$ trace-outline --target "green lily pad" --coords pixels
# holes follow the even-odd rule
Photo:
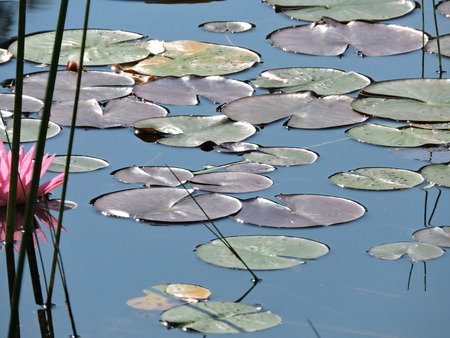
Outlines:
[[[138,85],[133,89],[133,93],[140,98],[150,101],[157,102],[162,104],[183,105],[195,105],[199,103],[197,95],[203,96],[215,103],[223,103],[232,101],[239,98],[252,95],[254,90],[250,85],[244,82],[219,76],[198,77],[196,76],[187,76],[183,77],[165,77],[143,83]]]
[[[269,188],[273,183],[271,179],[265,176],[252,173],[238,172],[217,172],[213,173],[208,173],[196,175],[188,181],[193,188],[211,192],[232,193],[244,193],[258,191]]]
[[[41,123],[41,120],[33,119],[22,119],[21,123],[20,142],[36,142],[38,139],[39,131]],[[0,126],[0,139],[4,142],[8,142],[8,138],[5,133],[7,133],[11,142],[13,138],[13,119],[8,119],[6,126],[2,123]],[[56,136],[62,130],[56,123],[49,122],[46,137],[49,138]]]
[[[304,259],[314,259],[323,256],[329,252],[329,247],[322,243],[312,240],[298,237],[280,236],[237,236],[235,237],[226,237],[226,240],[248,266],[251,270],[271,270],[284,269],[305,263]],[[242,262],[223,244],[221,240],[216,239],[199,246],[195,250],[198,257],[207,262],[212,264],[229,268],[246,269]]]
[[[365,214],[366,210],[361,204],[348,199],[338,197],[322,195],[296,194],[280,194],[278,197],[287,205],[285,206],[264,198],[258,197],[252,198],[245,200],[241,200],[242,208],[237,214],[232,217],[241,223],[247,223],[261,226],[283,228],[298,228],[322,226],[326,226],[348,222],[355,220],[361,217]]]
[[[115,178],[125,183],[140,183],[149,186],[153,185],[160,186],[175,187],[187,181],[194,176],[191,171],[182,168],[150,166],[143,166],[141,167],[135,166],[130,167],[117,170],[112,173]]]
[[[8,62],[11,59],[12,55],[8,50],[2,49],[0,47],[0,64]]]
[[[443,255],[444,251],[440,248],[436,246],[424,243],[412,242],[396,242],[394,243],[390,243],[378,245],[373,247],[369,250],[369,254],[379,259],[386,260],[396,260],[400,258],[405,255],[409,256],[413,262],[423,261],[437,258]]]
[[[90,127],[103,129],[107,128],[128,127],[132,125],[135,121],[143,119],[163,116],[167,116],[167,110],[161,106],[151,103],[143,102],[139,101],[134,98],[123,98],[109,101],[103,109],[95,99],[79,101],[78,106],[77,117],[75,127]],[[71,126],[74,101],[65,101],[52,104],[50,120],[58,125],[67,126]]]
[[[429,244],[441,247],[450,247],[450,226],[444,226],[442,227],[434,227],[422,229],[417,231],[413,233],[413,238],[420,242]]]
[[[277,166],[288,166],[310,164],[314,163],[318,157],[317,153],[307,149],[302,148],[286,147],[261,147],[256,151],[251,152],[243,155],[243,158],[249,161]]]
[[[222,33],[227,32],[235,33],[244,32],[251,29],[256,26],[248,22],[238,21],[212,21],[208,22],[198,25],[207,31],[214,32]]]
[[[278,6],[284,14],[292,18],[304,21],[316,21],[323,17],[329,17],[338,21],[365,20],[369,21],[382,20],[386,20],[403,16],[412,11],[416,8],[416,2],[408,0],[343,0],[265,0],[270,4]],[[287,6],[287,10],[282,8]]]
[[[108,162],[104,160],[99,158],[82,155],[71,155],[71,158],[69,166],[69,172],[71,173],[88,172],[98,170],[109,166]],[[67,156],[59,155],[54,158],[48,170],[55,172],[64,172],[67,158]]]
[[[430,53],[439,54],[439,50],[442,56],[450,57],[450,34],[446,34],[439,37],[439,39],[435,38],[431,39],[425,46],[425,50]],[[439,49],[438,46],[438,39],[439,41]]]
[[[22,112],[37,112],[43,107],[44,103],[40,100],[33,97],[26,95],[22,95]],[[0,96],[0,110],[6,110],[10,112],[14,112],[14,106],[15,94],[6,94],[1,93]]]
[[[261,73],[259,78],[250,82],[257,87],[276,89],[280,88],[283,93],[292,93],[302,91],[312,91],[319,95],[346,94],[363,88],[371,83],[371,80],[367,77],[358,73],[352,72],[345,72],[337,69],[325,68],[303,67],[293,67],[289,68],[280,68],[268,70]]]
[[[383,190],[394,190],[410,188],[423,182],[423,176],[416,172],[404,169],[392,168],[369,167],[367,168],[361,168],[349,171],[350,172],[341,172],[334,174],[329,177],[330,181],[339,186],[346,188],[365,190],[372,190],[376,191]]]
[[[256,63],[260,62],[260,58],[258,54],[250,50],[241,47],[221,45],[209,43],[187,40],[175,41],[165,42],[165,52],[148,58],[131,67],[125,67],[125,69],[131,69],[142,74],[157,76],[176,76],[195,75],[204,76],[229,74],[239,72],[251,67]]]
[[[281,321],[280,317],[268,311],[261,311],[261,307],[252,306],[233,302],[199,302],[201,303],[183,305],[164,311],[161,316],[161,322],[170,328],[176,328],[184,331],[191,330],[206,333],[241,333],[258,331],[278,325]]]
[[[248,161],[250,162],[240,163],[234,164],[226,167],[225,170],[229,171],[240,172],[262,173],[267,173],[276,170],[276,168],[275,167],[271,165],[252,162]]]
[[[404,126],[396,128],[383,125],[366,123],[352,128],[346,131],[349,136],[359,141],[371,144],[392,147],[418,147],[423,145],[436,144],[445,144],[450,143],[450,130],[439,130],[425,129],[408,126]]]
[[[447,17],[450,17],[450,1],[442,1],[437,5],[437,9],[443,14]]]
[[[292,128],[315,129],[328,128],[347,125],[363,122],[369,117],[355,112],[351,107],[352,97],[344,95],[332,95],[323,97],[319,97],[309,91],[303,93],[281,94],[275,95],[271,94],[250,96],[235,100],[220,107],[221,113],[236,121],[246,121],[253,124],[263,124],[270,123],[291,116],[286,125]]]
[[[104,101],[129,95],[135,82],[128,76],[111,72],[101,71],[90,71],[88,72],[83,72],[80,91],[80,100],[85,100],[94,99],[98,101]],[[54,94],[53,95],[53,101],[73,101],[74,99],[77,80],[77,73],[72,71],[59,71],[56,78]],[[36,72],[38,73],[29,74],[24,77],[23,86],[23,93],[30,96],[41,99],[45,99],[45,95],[48,79],[48,72]]]
[[[450,121],[450,96],[446,94],[450,91],[450,79],[436,79],[428,78],[426,79],[419,78],[415,79],[405,79],[385,81],[374,83],[364,88],[362,94],[370,97],[361,97],[353,101],[351,105],[353,109],[362,113],[379,117],[402,121],[439,122],[446,122]]]
[[[128,42],[141,39],[145,36],[137,33],[118,30],[95,29],[89,29],[87,32],[85,53],[83,62],[85,66],[95,66],[126,63],[137,61],[146,58],[155,49],[159,52],[163,50],[162,46],[154,48],[151,42]],[[25,38],[25,60],[43,64],[50,64],[53,50],[55,35],[55,31],[31,34]],[[83,30],[80,29],[64,30],[60,59],[58,63],[65,66],[70,61],[79,61],[82,34]],[[15,56],[17,52],[17,42],[13,42],[9,47],[10,52]]]
[[[257,130],[250,123],[244,122],[234,122],[222,115],[214,116],[180,116],[160,117],[140,120],[133,123],[133,128],[137,129],[140,133],[152,134],[159,139],[155,140],[161,144],[172,146],[187,147],[196,147],[208,142],[212,142],[219,144],[226,142],[234,142],[243,140],[254,134]]]
[[[353,46],[360,55],[364,56],[380,56],[393,55],[411,52],[422,48],[424,42],[428,42],[428,37],[418,30],[409,27],[391,24],[371,23],[360,21],[351,21],[347,24],[343,24],[330,18],[322,18],[320,21],[307,25],[296,26],[283,28],[273,32],[268,36],[273,45],[284,50],[303,54],[329,56],[336,56],[343,55],[347,49],[349,45]]]
[[[422,167],[419,171],[423,176],[428,181],[436,184],[441,186],[450,187],[450,163],[439,163],[435,164],[432,164]]]
[[[105,215],[142,220],[158,222],[170,222],[179,223],[203,221],[225,217],[236,212],[241,208],[241,204],[239,200],[233,197],[211,193],[199,195],[195,196],[195,201],[191,198],[187,198],[190,192],[185,189],[169,188],[144,188],[119,191],[106,194],[98,197],[91,202],[95,207]]]

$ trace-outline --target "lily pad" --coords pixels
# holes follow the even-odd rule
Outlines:
[[[174,307],[180,305],[180,301],[177,299],[166,294],[158,289],[158,286],[154,287],[153,286],[151,290],[144,289],[143,292],[146,296],[134,298],[127,301],[127,305],[133,308],[141,310],[149,310],[147,311],[156,310],[166,310]]]
[[[337,69],[325,68],[303,67],[293,67],[289,68],[280,68],[268,70],[261,73],[259,78],[250,82],[258,87],[273,89],[281,88],[281,91],[285,93],[292,93],[302,91],[312,91],[319,95],[346,94],[363,88],[372,82],[369,78],[361,74],[353,72],[345,72]]]
[[[380,20],[386,20],[403,16],[416,9],[416,2],[408,0],[343,0],[266,0],[267,2],[280,8],[283,13],[292,18],[304,21],[315,21],[319,20],[323,17],[329,17],[338,21],[365,20],[371,21]]]
[[[436,184],[441,186],[450,187],[450,163],[441,163],[437,164],[432,164],[422,167],[419,171],[423,176],[428,181]]]
[[[20,140],[22,142],[37,142],[38,138],[41,121],[36,119],[22,119],[21,123]],[[4,142],[12,141],[13,137],[13,119],[8,119],[6,126],[2,123],[0,125],[0,139]],[[46,137],[49,138],[56,136],[62,130],[56,123],[49,122]],[[8,138],[6,135],[7,132]]]
[[[434,227],[422,229],[415,232],[413,234],[414,239],[420,242],[429,244],[441,247],[450,247],[450,226],[444,226],[442,227]]]
[[[405,79],[385,81],[374,83],[364,88],[362,94],[370,97],[362,97],[357,99],[352,102],[352,108],[359,112],[370,115],[385,118],[402,121],[439,122],[446,122],[450,121],[450,96],[446,94],[450,91],[450,79],[436,79],[428,78],[426,79],[418,78],[416,79]]]
[[[144,35],[136,33],[117,30],[95,29],[89,29],[87,32],[85,53],[83,62],[85,66],[95,66],[126,63],[140,60],[146,58],[152,51],[152,44],[144,42],[128,42],[138,40],[144,38]],[[54,45],[55,35],[54,31],[37,33],[25,37],[25,60],[43,64],[50,64]],[[64,31],[61,47],[61,54],[59,60],[59,65],[65,65],[70,61],[79,61],[81,43],[83,30],[78,29]],[[10,52],[15,56],[17,52],[17,42],[13,42],[9,47]],[[155,49],[160,51],[162,47]]]
[[[176,328],[184,331],[191,330],[206,333],[240,333],[257,331],[269,328],[278,325],[281,321],[280,317],[268,311],[261,311],[261,307],[252,306],[233,302],[201,302],[196,304],[188,304],[179,306],[168,310],[162,313],[161,318],[162,323],[170,328]]]
[[[31,96],[23,95],[22,98],[22,112],[36,112],[40,110],[44,105],[42,101]],[[14,113],[14,106],[15,94],[6,94],[0,93],[0,109],[9,111]]]
[[[88,172],[97,170],[102,169],[109,166],[108,162],[104,160],[99,158],[82,155],[71,155],[71,158],[69,166],[69,172],[71,173]],[[58,155],[60,156],[55,156],[48,170],[55,172],[64,172],[67,158],[67,156]]]
[[[364,122],[368,117],[355,112],[351,107],[352,97],[343,95],[332,95],[324,97],[319,97],[311,92],[303,92],[305,93],[282,94],[275,95],[271,94],[259,95],[242,98],[228,103],[220,107],[221,113],[236,121],[245,121],[254,124],[263,124],[270,123],[291,116],[286,125],[291,128],[314,129],[318,129],[349,125],[357,123]]]
[[[430,53],[439,54],[439,50],[442,56],[450,57],[450,34],[448,34],[439,37],[439,49],[438,46],[438,39],[434,38],[429,41],[428,42],[425,47],[425,50],[429,52]]]
[[[314,163],[318,157],[317,153],[307,149],[302,148],[286,147],[261,147],[256,151],[251,152],[243,155],[243,158],[249,161],[276,166],[288,166],[310,164]]]
[[[0,64],[8,62],[11,59],[12,55],[8,50],[2,49],[0,47]]]
[[[347,134],[354,139],[363,142],[382,146],[395,147],[418,147],[423,145],[436,144],[445,144],[450,143],[450,130],[439,130],[425,129],[408,126],[404,126],[395,128],[383,125],[366,123],[352,128],[346,131]]]
[[[225,116],[216,115],[218,116],[177,116],[153,118],[140,120],[133,123],[133,127],[141,133],[151,134],[158,138],[156,142],[170,146],[189,147],[196,147],[208,142],[212,142],[219,144],[226,142],[234,142],[243,140],[251,136],[256,132],[256,128],[246,122],[233,122]]]
[[[282,194],[278,196],[287,206],[284,206],[265,198],[257,197],[246,200],[242,200],[242,208],[237,214],[233,216],[238,222],[248,223],[261,226],[283,228],[296,228],[320,226],[325,226],[352,221],[361,217],[365,214],[365,208],[358,203],[348,199],[337,197],[322,195],[294,194],[288,195]]]
[[[244,82],[219,76],[198,77],[196,76],[185,76],[183,77],[167,77],[161,78],[138,85],[133,89],[135,95],[143,99],[164,104],[181,105],[195,105],[199,103],[197,95],[203,96],[215,103],[225,103],[243,97],[252,95],[253,91],[252,87]]]
[[[437,9],[443,14],[447,17],[450,17],[450,1],[442,1],[437,5]]]
[[[213,173],[208,173],[197,175],[190,179],[189,182],[193,188],[211,192],[232,193],[244,193],[258,191],[269,188],[273,184],[272,180],[267,177],[253,173],[237,172],[217,172]]]
[[[166,50],[160,54],[146,59],[131,67],[125,67],[125,69],[130,69],[142,74],[157,76],[176,76],[195,75],[204,76],[229,74],[239,72],[251,67],[256,63],[260,62],[260,58],[258,54],[250,50],[241,47],[221,45],[209,43],[187,40],[165,42],[164,46]]]
[[[414,171],[404,169],[375,167],[369,167],[367,168],[361,168],[349,171],[350,172],[339,172],[329,177],[330,181],[339,186],[346,188],[365,190],[372,190],[376,191],[385,190],[394,190],[410,188],[422,183],[424,179],[420,174]]]
[[[125,190],[109,193],[98,197],[91,202],[95,207],[105,215],[142,220],[158,222],[172,222],[179,223],[203,221],[225,217],[236,212],[241,208],[241,204],[239,200],[233,197],[211,193],[199,195],[195,196],[195,201],[191,198],[185,198],[190,194],[185,189],[169,188],[145,188]],[[203,208],[201,210],[198,204]]]
[[[322,243],[312,240],[298,237],[280,236],[237,236],[224,238],[238,254],[251,270],[273,270],[290,268],[297,265],[305,263],[304,259],[314,259],[323,256],[329,252],[329,247]],[[216,239],[199,246],[195,250],[198,257],[207,262],[212,264],[229,268],[246,269],[242,262],[237,258],[221,240]]]
[[[100,71],[83,72],[81,83],[80,94],[80,100],[96,99],[98,101],[104,101],[119,97],[127,96],[131,93],[134,80],[127,76],[110,72]],[[77,80],[77,73],[72,71],[59,71],[56,78],[54,94],[53,95],[53,101],[73,101],[74,99]],[[48,80],[48,72],[36,72],[38,73],[29,74],[24,77],[23,86],[23,93],[36,98],[44,99]]]
[[[212,21],[208,22],[198,25],[208,31],[222,33],[227,32],[236,33],[248,31],[255,27],[255,25],[248,22],[238,21]]]
[[[276,170],[276,168],[275,167],[271,165],[252,162],[248,161],[250,162],[243,163],[239,163],[228,166],[225,168],[227,171],[240,172],[263,173],[267,173]]]
[[[115,178],[125,183],[140,183],[149,186],[153,185],[160,186],[174,187],[178,186],[182,183],[184,183],[194,176],[190,171],[182,168],[150,166],[133,166],[126,168],[120,169],[112,173]]]
[[[272,41],[273,45],[287,51],[304,54],[328,56],[336,56],[343,55],[349,45],[353,46],[360,55],[365,56],[380,56],[393,55],[411,52],[419,49],[423,47],[423,40],[427,43],[428,37],[423,35],[421,31],[409,27],[391,24],[371,23],[360,21],[351,21],[347,24],[343,24],[330,18],[324,18],[319,21],[308,25],[297,26],[280,29],[271,33],[268,37]]]
[[[140,102],[130,98],[127,98],[119,100],[109,101],[103,110],[95,99],[87,100],[78,102],[78,109],[76,123],[76,127],[90,127],[104,129],[104,128],[127,127],[131,126],[135,121],[143,119],[167,115],[167,109],[155,104]],[[66,101],[52,104],[50,120],[58,125],[69,126],[71,124],[74,101]]]
[[[386,260],[396,260],[400,258],[405,255],[409,256],[413,262],[423,261],[437,258],[443,255],[444,251],[440,248],[436,246],[424,243],[410,242],[396,242],[394,243],[390,243],[378,245],[373,247],[369,250],[369,254],[379,259]]]

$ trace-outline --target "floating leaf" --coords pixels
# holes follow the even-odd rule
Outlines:
[[[259,197],[253,198],[246,200],[242,200],[242,208],[237,214],[233,216],[238,222],[248,223],[261,226],[285,228],[295,228],[332,225],[351,221],[362,217],[365,213],[365,208],[358,203],[344,198],[321,195],[295,194],[282,194],[278,196],[287,206],[284,206],[267,199]]]
[[[188,284],[182,284],[179,283],[175,284],[169,284],[164,286],[164,292],[174,297],[182,299],[187,299],[206,300],[212,294],[209,290],[203,287],[198,285]]]
[[[450,57],[450,34],[440,36],[439,39],[435,38],[431,39],[426,45],[425,50],[431,53],[439,54],[439,53],[444,56]],[[438,45],[438,39],[439,41],[439,48]]]
[[[40,120],[32,119],[22,119],[21,123],[20,138],[20,142],[36,142],[38,139],[41,122]],[[6,127],[3,123],[0,126],[0,139],[4,142],[13,141],[13,119],[8,119]],[[62,130],[56,123],[49,122],[47,131],[46,138],[50,138],[56,136]],[[7,138],[6,133],[9,133]]]
[[[36,112],[40,110],[44,105],[42,101],[31,96],[23,95],[22,98],[22,112]],[[15,94],[6,94],[0,93],[0,109],[9,111],[14,113],[14,106]]]
[[[312,151],[305,149],[301,148],[281,147],[261,147],[256,151],[244,154],[243,156],[246,160],[264,164],[274,165],[275,166],[291,166],[296,165],[311,164],[315,162],[318,157],[318,154]]]
[[[308,239],[296,237],[282,236],[238,236],[234,237],[226,237],[227,241],[239,255],[251,270],[271,270],[284,269],[305,263],[304,259],[314,259],[327,254],[329,250],[328,246],[322,243]],[[196,247],[196,254],[203,260],[209,263],[224,267],[240,269],[247,269],[242,263],[221,240],[216,239]]]
[[[196,304],[188,304],[179,306],[168,310],[162,313],[161,318],[162,323],[171,328],[176,328],[184,331],[188,330],[192,330],[205,333],[240,333],[257,331],[269,328],[278,325],[281,321],[280,317],[268,311],[261,311],[262,308],[233,302],[201,302]]]
[[[11,59],[12,55],[8,50],[2,49],[0,47],[0,64],[8,62]]]
[[[254,124],[263,124],[270,123],[291,116],[287,123],[287,127],[309,129],[315,129],[326,128],[349,125],[365,121],[369,118],[353,111],[350,105],[353,100],[351,96],[337,95],[332,95],[324,97],[318,97],[311,92],[303,92],[305,93],[283,94],[274,95],[270,94],[252,96],[238,99],[221,106],[220,111],[231,119],[238,121],[245,121]]]
[[[227,143],[222,143],[214,147],[214,148],[217,152],[230,153],[243,153],[258,150],[260,146],[256,144],[247,142],[225,142]]]
[[[445,226],[441,227],[434,227],[422,229],[415,232],[413,234],[414,239],[420,242],[442,247],[450,247],[450,226]]]
[[[352,45],[358,53],[364,56],[380,56],[400,54],[417,50],[423,47],[423,40],[427,43],[428,37],[423,35],[421,31],[408,27],[390,24],[373,23],[369,23],[361,21],[352,21],[346,24],[343,24],[329,18],[324,18],[319,21],[308,25],[297,26],[284,28],[271,33],[268,37],[275,46],[287,51],[298,53],[314,55],[335,56],[343,55],[349,45]]]
[[[450,187],[450,163],[443,164],[432,164],[422,167],[419,171],[423,176],[428,181],[436,184],[441,186]]]
[[[319,95],[323,95],[344,94],[358,90],[370,84],[371,80],[365,76],[354,72],[345,72],[340,70],[328,68],[298,67],[293,67],[289,68],[280,68],[268,70],[261,73],[258,79],[251,81],[252,84],[258,87],[274,89],[281,88],[283,93],[292,93],[302,91],[312,91]]]
[[[174,307],[181,304],[178,300],[165,294],[161,291],[159,291],[158,287],[153,287],[151,288],[156,291],[148,290],[144,289],[145,296],[131,299],[127,301],[127,305],[133,308],[143,310],[166,310]]]
[[[137,85],[133,90],[135,95],[143,99],[164,104],[183,105],[195,105],[199,103],[197,95],[203,96],[216,103],[225,103],[243,97],[252,95],[253,91],[252,87],[244,82],[219,76],[197,77],[199,76],[186,76],[182,77],[165,77]]]
[[[236,33],[243,32],[247,31],[255,27],[255,25],[247,22],[239,21],[212,21],[208,22],[198,25],[208,31],[213,32],[223,33],[228,31],[232,33]]]
[[[385,81],[374,83],[364,88],[362,94],[370,96],[356,99],[352,103],[352,108],[362,113],[395,120],[406,121],[439,122],[446,122],[450,121],[450,109],[449,111],[450,96],[446,94],[450,91],[450,79],[426,79],[418,78],[416,79],[405,79]]]
[[[279,6],[283,13],[292,18],[307,21],[315,21],[319,20],[323,17],[329,17],[338,21],[365,20],[371,21],[380,20],[386,20],[399,17],[407,14],[416,8],[416,2],[408,0],[313,0],[266,0],[269,4]]]
[[[174,76],[197,75],[202,76],[230,74],[242,71],[252,66],[256,63],[260,62],[260,58],[258,54],[245,48],[230,46],[187,40],[175,41],[165,42],[165,52],[155,56],[148,58],[129,68],[139,73],[156,76]]]
[[[83,72],[80,90],[80,100],[85,100],[94,99],[98,101],[104,101],[119,97],[127,96],[131,93],[134,80],[127,76],[110,72],[100,71],[90,71],[88,72]],[[77,73],[72,71],[59,71],[57,74],[53,96],[53,101],[74,101],[77,79]],[[36,72],[38,73],[29,74],[24,77],[23,84],[23,90],[24,94],[40,99],[44,99],[48,80],[48,72]]]
[[[193,175],[190,171],[182,168],[150,166],[144,166],[140,167],[136,166],[120,169],[112,173],[114,177],[123,182],[128,183],[141,183],[147,186],[155,185],[160,186],[175,187],[189,180]]]
[[[247,162],[245,163],[239,163],[232,165],[226,167],[225,169],[228,171],[232,171],[258,173],[265,173],[274,171],[276,168],[270,165],[252,162]]]
[[[410,188],[423,182],[423,176],[416,172],[404,169],[390,168],[381,168],[373,167],[371,168],[361,168],[349,171],[350,172],[340,172],[332,175],[329,178],[333,183],[342,187],[355,189],[368,190],[393,190]]]
[[[108,162],[104,160],[99,158],[81,155],[71,155],[71,158],[69,166],[69,172],[74,173],[95,171],[109,166]],[[48,170],[55,172],[64,172],[67,158],[67,156],[58,155],[54,158]]]
[[[87,29],[86,45],[83,62],[85,66],[94,66],[127,63],[143,59],[149,55],[151,51],[149,46],[143,42],[135,43],[127,42],[134,40],[142,39],[144,36],[140,34],[118,30],[94,29]],[[25,37],[25,60],[43,64],[50,64],[54,45],[55,35],[54,31],[31,34]],[[80,29],[64,30],[59,61],[59,65],[65,66],[69,61],[79,61],[81,46],[82,34],[83,30]],[[17,52],[17,42],[13,42],[9,47],[10,52],[15,56]]]
[[[236,212],[241,208],[241,204],[239,200],[233,197],[211,193],[194,196],[196,201],[191,198],[186,198],[190,193],[184,189],[170,188],[144,188],[119,191],[103,195],[98,197],[91,202],[95,207],[105,215],[159,222],[174,222],[178,223],[203,221],[225,217]],[[203,210],[197,205],[199,204]]]
[[[196,147],[208,142],[212,142],[219,144],[226,142],[234,142],[243,140],[253,135],[256,131],[255,127],[246,122],[233,122],[225,116],[177,116],[153,118],[136,121],[132,126],[141,133],[153,134],[154,136],[158,137],[157,142],[166,145],[184,147]]]
[[[400,258],[405,255],[409,256],[413,262],[422,261],[437,258],[444,254],[443,250],[436,246],[424,243],[410,242],[397,242],[393,243],[389,243],[376,246],[373,247],[369,250],[369,254],[379,259],[386,260],[396,260]]]
[[[130,98],[126,98],[120,100],[110,101],[103,110],[95,99],[87,100],[78,102],[78,109],[76,122],[75,126],[80,127],[108,128],[121,127],[129,127],[136,121],[140,119],[164,116],[168,113],[166,109],[155,104],[140,102]],[[74,101],[66,101],[53,104],[51,110],[51,121],[60,125],[67,126],[71,126]]]
[[[442,1],[437,5],[437,9],[443,14],[447,17],[450,17],[450,1]]]
[[[217,172],[211,173],[200,174],[195,176],[188,181],[193,188],[212,192],[231,193],[244,193],[258,191],[269,188],[273,184],[272,180],[267,177],[252,173],[236,172]]]
[[[349,136],[359,141],[372,144],[391,147],[417,147],[430,144],[443,144],[450,143],[450,130],[435,130],[404,126],[396,128],[383,125],[366,123],[352,128],[346,131]]]

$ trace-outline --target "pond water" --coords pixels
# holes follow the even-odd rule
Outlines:
[[[369,211],[361,219],[341,225],[304,229],[272,229],[237,223],[230,217],[214,222],[226,236],[247,235],[283,235],[305,237],[327,244],[332,250],[326,256],[291,269],[256,273],[263,280],[242,301],[246,304],[258,304],[282,317],[282,324],[267,330],[245,334],[250,337],[316,337],[315,329],[321,337],[447,337],[450,331],[448,282],[450,275],[448,255],[427,262],[425,292],[423,263],[414,264],[409,291],[407,287],[411,262],[406,257],[397,261],[384,261],[373,258],[365,252],[374,245],[398,241],[409,241],[413,231],[422,228],[425,209],[425,192],[419,188],[387,192],[356,191],[339,188],[327,180],[331,174],[361,167],[380,166],[417,170],[428,163],[411,158],[410,153],[361,143],[346,138],[345,127],[321,130],[286,129],[280,121],[270,124],[246,141],[266,146],[292,146],[308,148],[319,153],[319,159],[312,165],[281,167],[267,175],[275,182],[271,188],[256,193],[235,195],[240,198],[259,196],[275,200],[277,194],[309,193],[345,197],[363,204]],[[81,128],[76,131],[74,153],[103,158],[111,164],[108,169],[71,175],[67,199],[77,203],[79,207],[65,213],[61,250],[77,331],[81,337],[181,337],[189,334],[178,330],[168,330],[159,323],[160,312],[139,310],[127,306],[127,300],[144,296],[143,290],[165,283],[189,283],[201,285],[212,290],[212,301],[235,301],[252,286],[250,273],[210,265],[197,258],[192,250],[214,238],[202,224],[183,226],[150,226],[146,223],[104,216],[88,203],[91,199],[109,192],[130,188],[109,175],[110,171],[133,165],[167,165],[197,170],[207,165],[218,165],[239,160],[239,156],[203,151],[197,148],[184,149],[143,142],[134,136],[131,128],[99,130]],[[261,71],[281,67],[326,67],[358,72],[378,81],[391,79],[420,77],[422,72],[422,51],[397,56],[360,58],[351,47],[342,58],[299,55],[273,47],[265,37],[275,29],[301,24],[273,11],[270,6],[258,0],[230,0],[193,4],[162,4],[140,1],[93,0],[91,8],[90,27],[134,31],[159,40],[194,40],[245,47],[260,53],[263,63],[229,77],[241,80],[255,79]],[[54,29],[59,5],[57,0],[30,1],[27,32]],[[22,337],[38,337],[40,331],[28,277],[24,281],[21,309]],[[212,33],[199,28],[199,24],[214,20],[237,20],[252,22],[257,27],[246,33]],[[61,288],[57,282],[53,320],[56,337],[66,337],[72,334]],[[201,97],[199,106],[166,106],[172,115],[214,115],[218,106]],[[444,188],[431,225],[448,225],[450,198],[448,189]],[[83,1],[70,3],[66,28],[78,28],[82,26]],[[68,129],[64,127],[62,133],[48,141],[46,152],[65,154]],[[0,290],[0,332],[6,332],[8,321],[6,280]],[[388,22],[421,29],[421,11],[416,9],[412,14]],[[437,77],[438,57],[426,54],[425,59],[425,77]],[[425,30],[433,36],[432,3],[427,0]],[[14,77],[14,61],[0,66],[1,80]],[[12,20],[3,23],[2,38],[14,36],[15,24]],[[15,3],[0,2],[0,12],[15,17]],[[438,13],[440,33],[450,32],[450,20]],[[432,208],[438,190],[431,189],[428,210]],[[52,246],[42,245],[44,257],[50,257]],[[41,70],[27,63],[26,72]],[[444,69],[449,69],[449,60],[444,58]],[[259,88],[254,94],[267,93]],[[0,272],[5,275],[4,260]],[[58,197],[58,189],[52,195]]]

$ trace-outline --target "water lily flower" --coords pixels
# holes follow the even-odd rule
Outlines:
[[[18,204],[24,204],[29,193],[34,167],[34,157],[36,145],[35,143],[27,153],[25,153],[24,147],[20,147],[19,156],[19,164],[18,168],[19,174],[16,202]],[[0,207],[6,205],[8,200],[11,165],[11,151],[7,152],[3,143],[4,142],[0,142]],[[37,197],[42,197],[63,183],[62,177],[65,175],[62,173],[39,186]],[[40,173],[41,179],[49,167],[55,155],[49,156],[48,154],[44,154],[42,161],[42,165]]]

